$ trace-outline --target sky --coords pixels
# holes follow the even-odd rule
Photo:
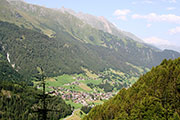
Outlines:
[[[118,27],[119,29],[130,32],[134,34],[146,42],[158,46],[171,46],[171,48],[175,48],[179,47],[179,52],[180,50],[180,0],[23,0],[26,1],[26,2],[36,4],[50,8],[60,8],[62,7],[69,8],[77,12],[81,12],[91,14],[97,16],[103,16],[108,20]]]

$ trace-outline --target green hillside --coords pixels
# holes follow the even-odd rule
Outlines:
[[[140,78],[133,86],[126,90],[127,89],[122,89],[116,96],[106,102],[102,105],[99,105],[93,108],[90,112],[85,118],[84,116],[84,120],[100,120],[121,119],[125,120],[140,119],[138,120],[146,119],[151,120],[149,119],[164,120],[179,120],[180,118],[180,63],[180,58],[178,59],[172,60],[168,60],[167,62],[166,58],[159,66],[155,67],[153,67],[151,71],[144,75],[140,77]]]
[[[11,64],[9,64],[2,50],[2,48],[0,45],[0,81],[9,81],[14,82],[21,81],[23,77],[22,75],[21,75],[11,67]]]
[[[120,37],[122,34],[115,36],[111,34],[95,28],[77,17],[68,12],[60,10],[47,8],[40,6],[30,4],[20,1],[11,1],[1,0],[0,13],[0,44],[3,49],[5,55],[9,57],[10,63],[16,71],[28,79],[37,73],[37,67],[42,67],[47,74],[48,77],[54,77],[65,74],[76,74],[85,73],[84,68],[97,74],[103,73],[111,69],[113,70],[116,77],[112,77],[108,79],[115,79],[122,82],[130,84],[134,83],[136,78],[145,73],[153,66],[157,65],[165,58],[169,59],[172,58],[176,58],[180,56],[178,52],[167,50],[161,51],[143,43],[136,42],[130,37]],[[97,21],[99,25],[103,21]],[[118,72],[124,74],[117,75]]]
[[[49,76],[55,76],[60,75],[65,73],[67,74],[80,73],[84,71],[80,67],[84,67],[95,72],[103,71],[106,68],[111,68],[126,73],[132,73],[140,75],[138,70],[133,66],[137,66],[143,68],[145,73],[145,68],[150,68],[154,65],[158,64],[163,58],[174,58],[180,56],[180,54],[176,52],[167,50],[165,51],[155,51],[147,46],[142,48],[137,47],[137,42],[130,40],[126,40],[126,44],[118,38],[107,33],[101,32],[101,36],[105,43],[107,47],[100,46],[84,43],[70,36],[68,32],[62,31],[58,31],[59,33],[56,38],[49,38],[48,36],[34,30],[24,28],[5,22],[1,22],[0,33],[1,45],[4,46],[6,55],[8,52],[11,62],[11,64],[15,64],[15,69],[25,76],[30,76],[35,73],[37,65],[43,67]]]
[[[161,51],[156,48],[150,46],[143,43],[138,42],[134,40],[134,37],[124,37],[124,34],[110,34],[108,31],[95,27],[87,22],[85,22],[68,12],[56,9],[52,9],[26,3],[21,1],[1,0],[0,13],[0,45],[3,52],[4,58],[7,58],[6,63],[13,67],[15,73],[31,82],[28,83],[32,85],[31,81],[34,75],[38,74],[37,68],[43,68],[47,76],[56,80],[48,81],[48,91],[55,90],[62,86],[66,96],[66,90],[70,90],[74,92],[85,92],[86,96],[89,92],[94,94],[89,97],[95,96],[98,96],[92,92],[98,91],[100,95],[111,92],[109,96],[103,98],[108,98],[124,87],[127,88],[136,82],[137,78],[141,75],[146,73],[153,66],[157,65],[165,58],[169,59],[172,58],[176,58],[180,56],[178,52],[167,50]],[[79,81],[79,77],[73,78],[76,75],[80,75],[86,80]],[[67,84],[73,84],[73,82],[78,82],[78,84],[69,87]],[[96,97],[95,102],[102,103],[102,101],[96,101],[102,98],[97,97]],[[68,78],[63,79],[58,79],[65,75]],[[102,21],[95,21],[100,25]],[[33,80],[34,84],[38,84],[38,82]],[[91,104],[91,101],[86,103]],[[55,87],[54,89],[50,88]],[[101,27],[103,27],[103,23]],[[112,25],[112,29],[114,29]]]
[[[160,66],[153,68],[157,65],[164,59],[174,59],[180,57],[180,53],[170,50],[161,50],[144,43],[131,33],[118,30],[114,25],[102,17],[97,17],[83,14],[79,15],[68,10],[58,9],[52,9],[41,6],[26,3],[22,0],[0,0],[0,119],[5,120],[9,119],[22,120],[37,120],[37,114],[33,113],[34,110],[43,104],[36,98],[42,91],[42,82],[34,78],[38,73],[38,69],[42,67],[47,76],[46,83],[46,91],[52,94],[51,99],[47,104],[48,108],[61,110],[55,113],[49,113],[48,116],[51,120],[64,118],[72,113],[73,108],[77,109],[83,106],[92,106],[96,105],[84,119],[95,119],[93,120],[110,119],[173,119],[178,118],[180,113],[179,102],[180,96],[179,92],[180,66],[180,59],[173,60],[164,60]],[[102,103],[116,94],[121,89],[122,89],[117,95],[102,105],[98,105]],[[148,73],[141,77],[137,83],[135,83],[138,78],[145,73]],[[82,112],[78,110],[77,114]],[[151,72],[147,72],[152,68]],[[71,106],[66,104],[71,104]]]
[[[23,77],[13,69],[6,59],[6,58],[1,50],[0,59],[0,119],[3,120],[38,120],[38,114],[33,112],[39,108],[42,102],[38,99],[38,95],[43,93],[41,91],[31,86],[30,86],[29,82],[25,81]],[[60,110],[55,113],[49,113],[48,116],[51,120],[63,118],[71,114],[72,110],[71,106],[66,104],[62,98],[58,97],[52,97],[47,105],[48,109],[53,109]]]

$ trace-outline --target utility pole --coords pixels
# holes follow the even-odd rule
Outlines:
[[[42,89],[42,94],[40,94],[36,97],[40,100],[38,101],[42,101],[42,107],[41,108],[37,108],[37,110],[33,110],[33,113],[37,113],[38,115],[38,120],[48,120],[49,118],[47,116],[48,112],[58,112],[61,110],[56,110],[48,109],[47,106],[47,98],[51,98],[51,96],[50,95],[46,93],[45,88],[46,90],[46,85],[45,81],[46,77],[43,72],[42,69],[39,76],[36,76],[36,78],[40,81],[42,81],[41,85],[42,84],[43,91]]]
[[[47,120],[47,114],[49,110],[47,109],[47,105],[46,101],[48,101],[46,99],[48,98],[48,94],[44,93],[46,92],[45,89],[45,80],[46,78],[44,74],[41,75],[36,77],[38,78],[36,79],[39,79],[39,81],[42,81],[42,86],[43,90],[42,88],[42,94],[40,94],[36,97],[40,100],[38,101],[42,101],[42,107],[40,108],[36,108],[38,109],[33,111],[33,112],[38,114],[38,120]]]

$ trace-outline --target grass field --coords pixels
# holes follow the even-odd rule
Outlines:
[[[51,80],[47,80],[47,82],[46,82],[48,86],[60,87],[59,86],[61,87],[65,84],[70,83],[76,80],[73,79],[73,76],[69,75],[63,75],[61,76],[56,77],[49,79]]]
[[[83,83],[82,83],[78,86],[81,88],[85,90],[86,91],[91,91],[92,89],[85,84]]]
[[[91,78],[98,78],[98,75],[94,74],[90,71],[89,70],[82,67],[81,69],[84,71],[85,71],[86,75]]]
[[[97,100],[93,102],[95,105],[103,104],[105,102],[98,100]]]
[[[93,83],[93,84],[97,85],[103,82],[102,81],[101,79],[93,80],[95,79],[91,79],[89,80],[79,81],[79,82],[87,84],[89,83]]]
[[[92,89],[86,85],[89,83],[92,83],[96,85],[100,84],[101,82],[102,84],[102,80],[100,79],[94,80],[93,78],[89,79],[89,77],[83,74],[68,75],[64,74],[66,75],[62,75],[57,77],[52,78],[48,78],[46,79],[47,91],[48,91],[52,90],[48,88],[48,86],[61,87],[65,87],[63,88],[69,89],[75,91],[91,92],[92,92]],[[75,85],[65,86],[64,84],[72,83],[73,82],[77,80],[75,79],[79,77],[86,79],[84,80],[80,80],[76,81],[78,82],[81,84],[79,85]]]
[[[104,83],[104,78],[96,78],[97,76],[96,74],[90,73],[92,72],[84,68],[81,69],[83,69],[87,72],[83,74],[79,74],[69,75],[65,74],[63,75],[51,78],[47,78],[46,81],[47,90],[45,91],[50,91],[53,89],[48,88],[49,86],[58,87],[63,87],[67,89],[69,89],[73,91],[79,91],[91,93],[89,92],[94,92],[94,90],[93,89],[95,89],[100,92],[104,92],[104,90],[98,87],[93,87],[95,88],[91,89],[87,84],[93,83],[91,84],[98,85]],[[107,75],[111,80],[109,80],[109,82],[113,87],[114,82],[121,82],[125,83],[129,85],[129,84],[133,84],[135,81],[136,83],[137,77],[135,76],[124,75],[126,74],[119,71],[116,71],[112,69],[110,69],[101,74]],[[64,85],[69,83],[70,84],[75,81],[81,83],[78,85],[79,84],[73,85]],[[37,85],[39,82],[34,81],[34,85]],[[118,90],[114,88],[115,91],[119,91]]]
[[[70,100],[69,101],[65,101],[67,105],[68,104],[69,104],[75,108],[73,109],[78,109],[82,107],[83,105],[82,104],[78,104],[73,102]]]
[[[75,91],[79,91],[88,92],[80,87],[81,86],[76,85],[73,85],[69,86],[64,86],[64,88]]]
[[[48,81],[53,82],[57,81],[53,78],[48,78],[47,77],[46,82]]]
[[[120,76],[124,76],[125,74],[126,73],[116,71],[112,69],[110,69],[111,72]]]

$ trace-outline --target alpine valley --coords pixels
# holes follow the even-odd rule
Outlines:
[[[168,61],[163,59],[174,59],[180,57],[180,53],[172,50],[161,50],[151,45],[145,43],[140,39],[131,33],[120,30],[114,25],[103,17],[99,17],[87,14],[74,12],[73,10],[62,7],[61,9],[53,9],[27,3],[21,0],[0,0],[0,84],[0,119],[4,120],[8,119],[25,120],[38,119],[36,114],[32,112],[39,104],[42,105],[42,101],[38,101],[37,97],[42,91],[42,82],[36,77],[42,69],[46,77],[46,92],[51,99],[46,106],[51,109],[59,109],[59,111],[54,113],[48,113],[48,117],[52,120],[67,118],[66,119],[95,119],[103,120],[106,119],[151,119],[154,114],[148,117],[146,113],[141,112],[142,109],[149,109],[156,111],[161,110],[160,116],[153,116],[159,119],[165,114],[167,118],[179,117],[180,111],[178,106],[179,102],[175,100],[168,107],[164,104],[172,99],[163,100],[169,95],[166,95],[173,86],[172,96],[179,98],[179,83],[177,82],[177,90],[175,85],[179,78],[175,77],[180,74],[175,72],[179,69],[179,59],[172,61]],[[153,105],[159,104],[156,109],[146,108],[147,101],[152,101]],[[153,91],[156,87],[150,84],[157,84],[158,93]],[[168,87],[161,85],[164,78]],[[161,64],[159,67],[154,68],[149,72],[152,67]],[[167,72],[171,69],[176,73]],[[110,109],[113,114],[107,114]],[[166,72],[168,76],[163,76]],[[172,112],[167,114],[168,110]],[[139,77],[146,73],[143,77]],[[156,71],[159,71],[156,76]],[[89,112],[88,116],[84,117]],[[161,96],[156,97],[157,94]],[[91,111],[89,110],[95,106]],[[102,112],[103,109],[107,111]],[[177,70],[175,68],[177,64]],[[137,102],[135,105],[133,102]]]

